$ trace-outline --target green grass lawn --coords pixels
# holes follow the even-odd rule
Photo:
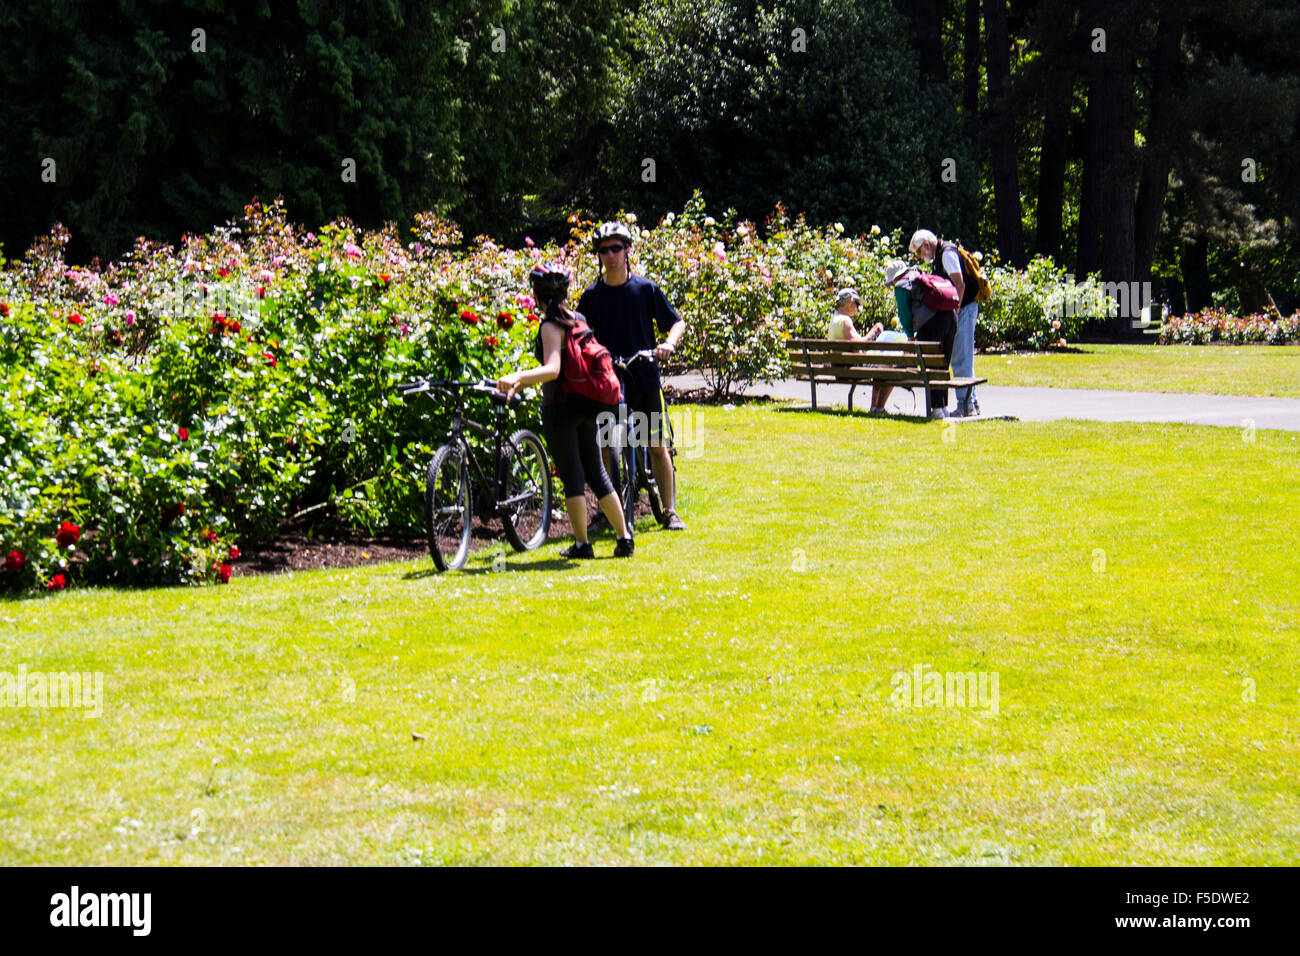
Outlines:
[[[82,591],[0,604],[0,669],[103,671],[105,703],[98,720],[68,709],[0,709],[0,864],[472,863],[1287,864],[1300,863],[1300,571],[1293,545],[1300,514],[1300,435],[1184,426],[1047,422],[921,423],[748,406],[698,410],[695,458],[682,461],[685,534],[643,529],[633,561],[610,560],[611,538],[597,541],[598,561],[569,564],[556,558],[561,541],[492,572],[492,551],[477,555],[464,573],[433,575],[430,561],[234,580],[226,587],[128,592]],[[998,677],[997,710],[894,703],[894,675],[920,667]]]
[[[1287,397],[1300,398],[1300,346],[1218,346],[1082,345],[1079,352],[976,355],[976,373],[996,385],[1107,389]]]

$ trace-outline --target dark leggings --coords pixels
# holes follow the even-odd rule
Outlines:
[[[950,367],[957,327],[956,314],[951,311],[937,313],[924,324],[916,333],[916,340],[941,343],[946,368]],[[931,408],[938,409],[946,408],[948,399],[948,388],[931,388],[930,393]]]
[[[597,438],[597,415],[606,409],[594,403],[570,400],[543,406],[542,411],[543,430],[550,455],[564,488],[566,498],[583,496],[584,484],[590,485],[598,500],[615,491],[604,466]]]

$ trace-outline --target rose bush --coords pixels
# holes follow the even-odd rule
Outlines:
[[[559,260],[575,270],[575,294],[596,276],[588,239],[595,224],[572,217],[569,242],[507,250],[485,236],[466,243],[455,226],[430,214],[420,215],[405,242],[393,227],[367,232],[342,219],[310,232],[289,224],[281,205],[252,202],[240,220],[171,246],[142,240],[120,261],[86,268],[64,262],[68,233],[57,226],[16,262],[0,261],[0,519],[0,589],[60,589],[84,583],[221,583],[236,569],[240,543],[270,534],[288,518],[328,506],[364,530],[419,528],[424,465],[447,427],[447,409],[426,400],[406,404],[396,393],[397,384],[423,374],[478,380],[529,366],[538,320],[526,273],[539,260]],[[726,213],[714,218],[697,195],[681,212],[648,229],[627,218],[637,237],[632,264],[662,286],[690,329],[671,368],[700,368],[717,396],[787,372],[786,339],[824,335],[836,288],[855,285],[863,299],[860,326],[897,326],[892,293],[882,285],[883,266],[906,248],[902,230],[848,236],[840,225],[814,226],[778,207],[761,226]],[[990,264],[996,299],[983,309],[981,340],[1051,345],[1072,330],[1053,327],[1047,304],[1066,280],[1040,261],[1021,274]]]
[[[1300,342],[1300,310],[1289,317],[1282,316],[1276,310],[1240,317],[1218,308],[1209,308],[1196,313],[1169,317],[1164,320],[1158,340],[1160,344],[1206,344],[1217,342],[1236,344],[1260,343],[1273,345]]]

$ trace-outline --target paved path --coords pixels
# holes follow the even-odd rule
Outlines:
[[[1258,429],[1300,430],[1300,399],[1129,391],[997,386],[983,385],[976,389],[983,418],[1006,417],[1035,421],[1073,419],[1120,422],[1178,422],[1236,428],[1253,426]],[[752,386],[746,394],[792,399],[807,404],[811,394],[807,383],[790,380]],[[901,414],[924,414],[924,401],[919,392],[895,390],[886,406],[890,412]],[[848,385],[818,385],[818,404],[847,406]],[[670,376],[666,381],[681,388],[702,388],[705,380],[697,375]],[[859,387],[854,397],[854,407],[864,409],[870,404],[870,389]]]

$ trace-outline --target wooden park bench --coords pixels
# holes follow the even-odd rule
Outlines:
[[[931,411],[929,390],[934,387],[954,388],[984,384],[988,379],[977,377],[953,377],[944,359],[940,343],[916,341],[879,343],[875,342],[793,338],[787,341],[794,379],[810,383],[812,409],[817,410],[817,384],[847,384],[851,386],[848,402],[849,411],[853,410],[853,396],[858,386],[884,385],[909,389],[921,388],[925,396],[927,417]]]

